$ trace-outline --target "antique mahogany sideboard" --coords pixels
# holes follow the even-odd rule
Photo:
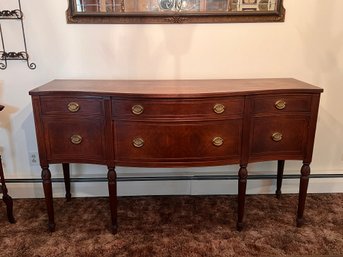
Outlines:
[[[239,164],[238,179],[238,206],[237,229],[243,229],[243,222],[247,177],[247,163],[274,160],[278,161],[277,196],[281,194],[281,185],[285,160],[302,160],[297,219],[297,225],[302,226],[305,202],[310,171],[320,96],[322,89],[300,81],[286,78],[282,79],[192,80],[55,80],[31,91],[33,107],[45,198],[47,206],[50,232],[55,230],[50,164],[62,162],[66,188],[66,199],[70,200],[70,184],[69,163],[85,163],[102,164],[107,166],[108,185],[112,227],[113,234],[117,229],[117,209],[116,166],[143,167],[182,167]]]

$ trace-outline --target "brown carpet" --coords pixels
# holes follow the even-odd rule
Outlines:
[[[50,234],[47,230],[47,218],[44,199],[26,199],[14,200],[16,224],[9,224],[6,219],[4,203],[0,203],[0,256],[20,257],[33,256],[75,256],[90,257],[99,256],[104,257],[139,256],[143,257],[158,256],[168,257],[251,256],[343,256],[343,194],[310,194],[307,199],[305,214],[306,222],[302,228],[295,228],[295,217],[297,202],[297,195],[285,195],[279,200],[271,195],[247,196],[246,209],[246,226],[243,232],[235,231],[236,209],[236,196],[191,196],[125,197],[119,198],[119,230],[117,235],[112,235],[108,230],[110,217],[107,198],[77,198],[68,203],[63,199],[54,199],[56,226],[56,232]]]

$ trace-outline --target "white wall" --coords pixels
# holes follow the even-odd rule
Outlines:
[[[123,25],[74,25],[66,24],[65,11],[67,7],[67,0],[22,0],[28,48],[31,60],[37,64],[37,70],[29,70],[24,62],[10,61],[6,70],[0,70],[0,103],[6,105],[6,109],[0,114],[1,153],[3,157],[6,178],[40,178],[40,168],[29,164],[28,153],[37,151],[29,90],[55,78],[129,79],[234,78],[293,77],[321,87],[325,90],[322,96],[312,166],[312,173],[343,173],[343,88],[341,84],[343,80],[343,29],[342,0],[285,0],[286,19],[284,23],[232,24]],[[119,194],[184,194],[235,193],[237,189],[236,181],[198,182],[182,181],[183,182],[151,182],[119,183]],[[205,169],[196,168],[190,169],[119,169],[120,174],[148,172],[158,175],[164,172],[171,174],[192,174],[223,173],[229,169],[231,175],[237,173],[237,166],[207,168]],[[21,51],[21,34],[19,22],[1,20],[7,51]],[[310,184],[309,192],[343,192],[343,179],[313,179]],[[41,184],[8,184],[10,194],[15,197],[42,197]],[[105,183],[77,183],[74,187],[74,195],[107,195]],[[99,166],[73,165],[72,176],[105,176],[106,168]],[[248,193],[273,193],[275,181],[250,181],[248,185]],[[275,163],[250,164],[249,170],[251,174],[262,174],[262,171],[275,169]],[[284,184],[284,192],[298,192],[298,181],[286,180]],[[292,160],[286,164],[286,170],[290,173],[297,173],[302,163]],[[16,9],[16,0],[5,0],[0,2],[0,9]],[[61,185],[57,183],[54,187],[55,196],[64,195]],[[60,167],[52,166],[53,177],[61,177]]]

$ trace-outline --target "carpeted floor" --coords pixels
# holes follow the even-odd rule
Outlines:
[[[297,195],[285,195],[279,200],[271,195],[247,196],[245,221],[246,226],[243,232],[235,231],[236,209],[236,196],[191,196],[125,197],[119,198],[119,209],[118,214],[119,230],[117,235],[112,235],[109,231],[110,216],[107,198],[77,198],[68,203],[63,199],[54,199],[56,225],[56,232],[50,234],[47,230],[47,218],[44,199],[26,199],[14,200],[16,224],[8,224],[4,204],[0,202],[0,256],[21,257],[37,256],[44,257],[69,256],[92,257],[96,256],[107,257],[137,256],[146,257],[154,256],[173,257],[276,256],[343,256],[343,194],[310,194],[307,199],[305,214],[306,222],[302,228],[295,227],[295,217],[297,202]]]

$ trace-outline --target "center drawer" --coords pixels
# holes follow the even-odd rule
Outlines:
[[[193,117],[197,117],[220,118],[235,115],[242,115],[244,108],[244,97],[228,97],[226,98],[194,99],[139,99],[112,99],[112,112],[114,117],[124,119],[135,119],[158,118],[172,118],[176,117],[180,119],[184,117],[188,118]]]
[[[208,160],[221,160],[225,159],[238,161],[241,150],[241,143],[242,119],[235,119],[226,121],[208,122],[146,122],[124,121],[115,123],[115,151],[117,161],[126,163],[135,162],[155,162],[160,161],[171,162],[194,161],[202,162]]]

